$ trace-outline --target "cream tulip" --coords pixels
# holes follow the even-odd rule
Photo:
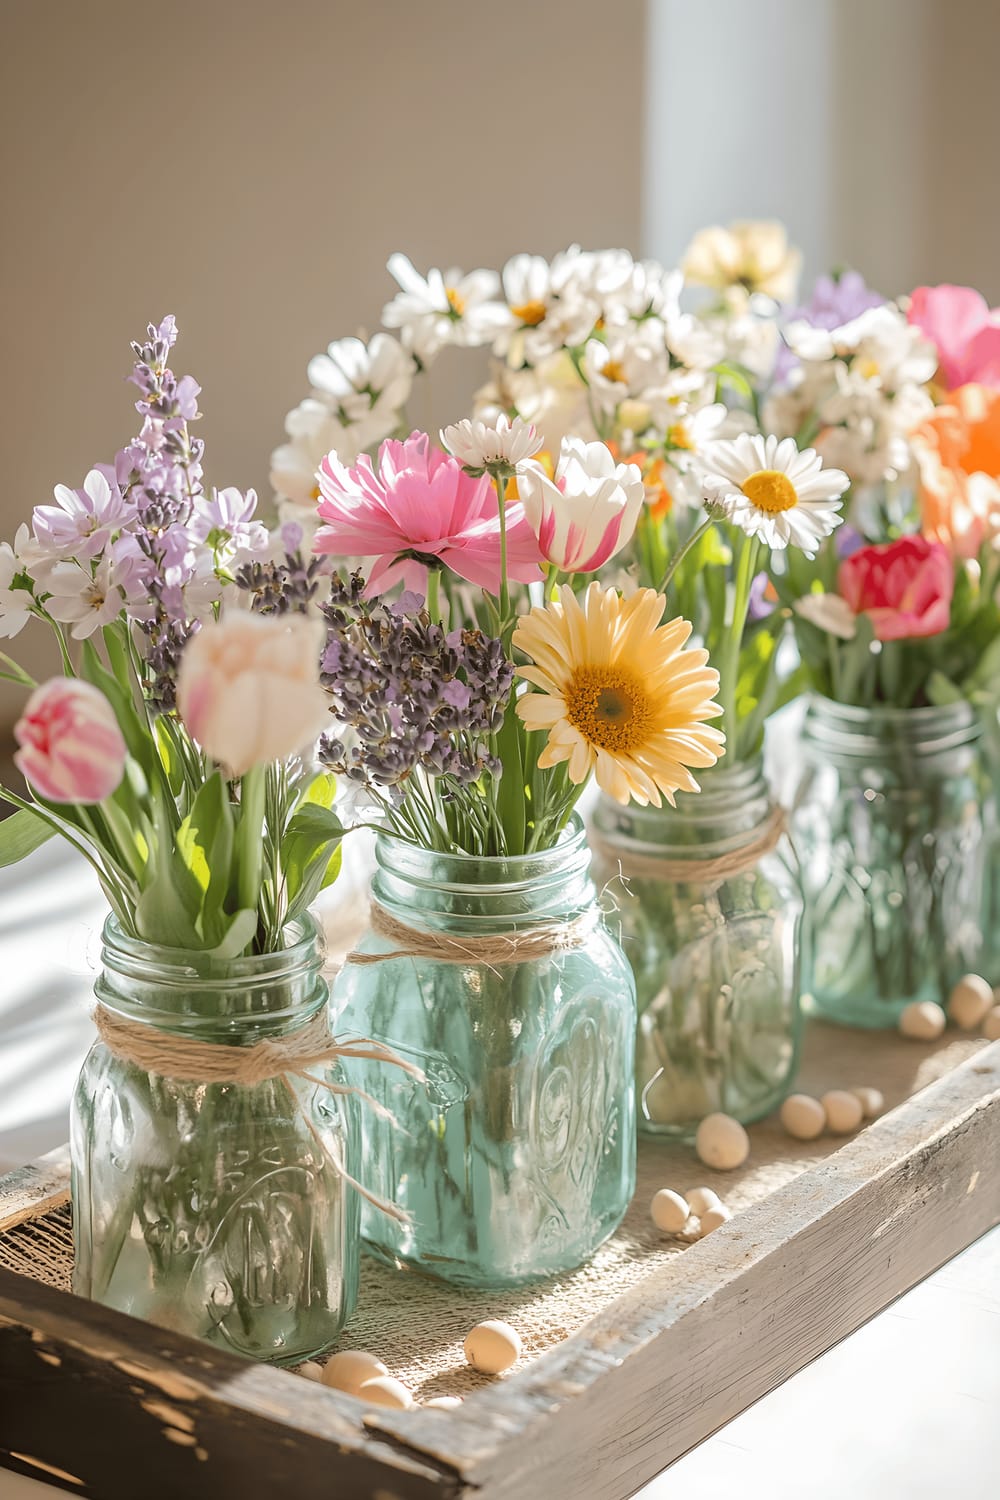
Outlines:
[[[329,721],[328,701],[318,679],[323,632],[322,622],[299,616],[267,617],[239,612],[203,625],[185,649],[180,668],[177,693],[178,711],[187,729],[208,756],[223,765],[231,777],[240,777],[252,768],[285,759],[310,745]]]

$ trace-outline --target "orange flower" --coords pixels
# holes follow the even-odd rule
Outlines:
[[[607,445],[619,462],[637,465],[643,476],[646,503],[652,520],[657,523],[669,513],[673,504],[673,498],[667,482],[670,467],[663,457],[657,457],[643,449],[627,454],[622,454],[620,445],[610,440]]]
[[[970,383],[955,390],[911,436],[919,468],[922,529],[925,535],[948,545],[956,555],[965,558],[974,557],[983,541],[1000,534],[1000,391]]]
[[[552,453],[547,449],[541,449],[534,456],[534,461],[542,467],[548,478],[553,479],[555,471],[555,460]],[[505,492],[505,500],[508,505],[521,498],[518,490],[516,474],[508,480]]]

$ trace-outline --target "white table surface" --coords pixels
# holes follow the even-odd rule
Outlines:
[[[642,1500],[668,1500],[687,1494],[703,1500],[996,1500],[1000,1495],[1000,1228],[987,1235],[864,1327],[671,1466],[641,1492]],[[12,870],[0,871],[0,1170],[20,1164],[66,1140],[68,1103],[74,1079],[92,1036],[88,1008],[103,911],[102,897],[86,866],[52,843]],[[0,1469],[0,1500],[39,1500],[63,1492]]]

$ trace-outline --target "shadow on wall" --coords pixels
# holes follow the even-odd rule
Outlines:
[[[69,6],[25,5],[9,8],[0,65],[0,138],[6,229],[0,248],[0,284],[18,289],[5,314],[0,400],[6,428],[4,485],[0,491],[0,538],[7,537],[58,481],[79,485],[93,461],[109,459],[136,426],[128,388],[129,340],[166,312],[175,312],[182,332],[177,365],[202,381],[209,478],[268,493],[268,457],[282,438],[283,415],[306,394],[306,361],[332,339],[373,327],[395,286],[383,267],[393,249],[405,249],[417,265],[497,265],[518,249],[550,254],[576,238],[593,245],[638,243],[645,5],[639,0],[575,0],[570,67],[564,6],[505,0],[501,34],[494,7],[439,0],[430,8],[399,0],[364,6],[341,0],[242,0],[236,27],[231,6],[176,0],[170,9],[171,65],[162,73],[162,15],[131,0],[103,0],[99,6]],[[458,352],[433,373],[435,410],[446,422],[465,415],[470,386]],[[0,682],[0,755],[21,698]],[[511,84],[497,91],[487,76],[510,57],[509,39],[519,38]],[[32,666],[48,671],[33,630]],[[597,88],[607,107],[586,105],[589,87]],[[158,103],[146,113],[140,101],[147,87]]]

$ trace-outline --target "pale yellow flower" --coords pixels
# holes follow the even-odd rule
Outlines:
[[[698,791],[689,767],[711,767],[722,753],[724,734],[704,722],[722,713],[713,699],[720,682],[703,649],[684,648],[693,627],[681,617],[660,625],[666,600],[653,590],[643,588],[627,599],[593,581],[580,602],[568,586],[561,587],[558,599],[520,619],[512,641],[534,664],[519,669],[519,675],[543,691],[524,693],[517,701],[517,714],[530,730],[548,730],[549,737],[538,763],[542,769],[566,762],[569,779],[578,786],[594,771],[599,787],[618,802],[660,806],[663,796],[673,805],[676,790]]]
[[[761,292],[781,303],[794,298],[801,267],[801,252],[789,244],[784,226],[776,221],[738,221],[727,227],[712,226],[697,232],[682,260],[683,273],[689,282],[722,290],[737,286],[750,293]]]

